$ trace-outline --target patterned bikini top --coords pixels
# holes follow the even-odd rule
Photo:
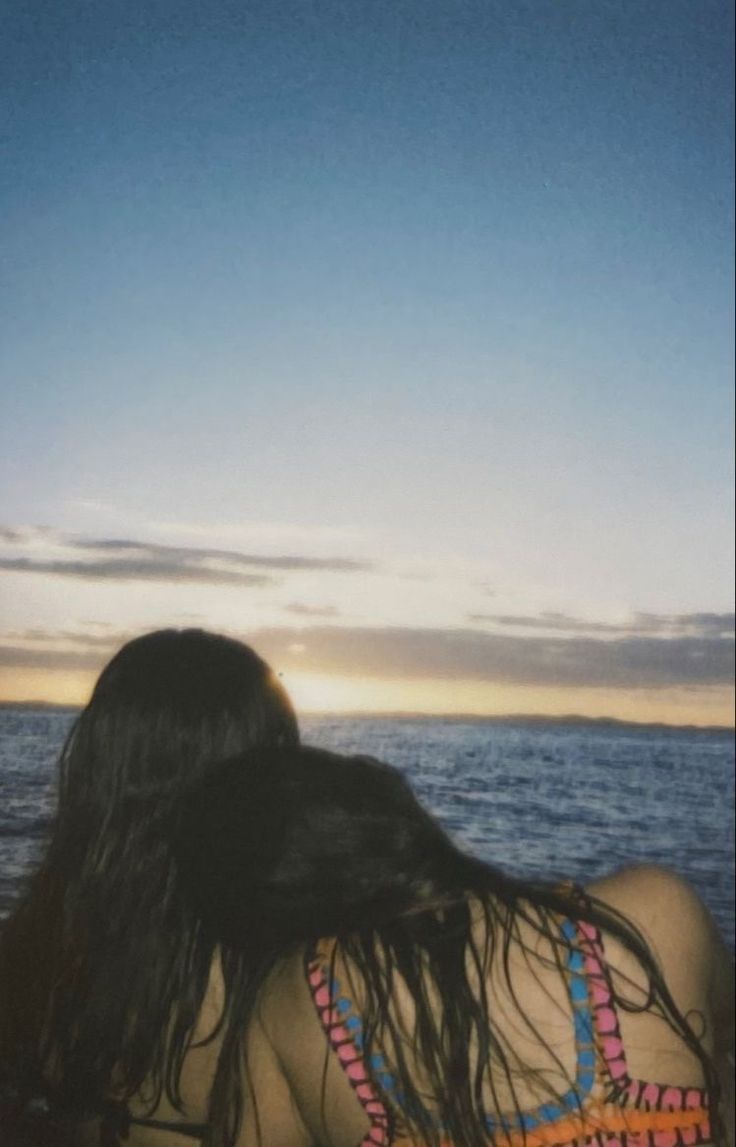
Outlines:
[[[559,1099],[524,1113],[501,1118],[487,1116],[487,1130],[499,1129],[507,1147],[691,1147],[712,1142],[708,1094],[704,1089],[674,1087],[631,1078],[621,1037],[612,987],[600,931],[588,923],[565,921],[560,930],[569,947],[567,983],[573,1016],[577,1061],[575,1085]],[[383,1055],[363,1056],[363,1020],[331,971],[334,941],[319,941],[307,955],[306,973],[314,1005],[329,1042],[370,1121],[370,1128],[358,1147],[421,1147],[402,1127],[395,1113],[402,1108],[400,1087]],[[441,1147],[453,1147],[449,1139],[441,1140]],[[382,1096],[392,1097],[388,1107]]]

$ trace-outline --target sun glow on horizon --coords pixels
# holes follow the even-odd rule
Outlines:
[[[75,706],[83,706],[88,702],[98,673],[90,671],[49,670],[33,668],[11,669],[0,668],[0,702],[11,703],[31,702]]]
[[[572,715],[593,718],[611,718],[633,722],[681,725],[734,727],[734,691],[730,687],[635,689],[538,687],[490,683],[473,680],[393,679],[333,675],[305,672],[279,672],[278,677],[288,692],[299,715],[408,714],[462,716],[505,716],[517,714],[557,717]],[[24,702],[82,706],[88,701],[98,673],[91,671],[31,669],[0,669],[0,701],[11,704]]]
[[[331,677],[327,675],[285,674],[280,677],[293,699],[298,712],[318,714],[332,713],[387,714],[413,713],[427,715],[505,716],[519,714],[556,717],[570,715],[594,718],[613,718],[625,721],[704,726],[715,725],[729,727],[734,726],[734,692],[730,688],[686,689],[612,689],[552,688],[491,684],[470,680],[393,680]]]

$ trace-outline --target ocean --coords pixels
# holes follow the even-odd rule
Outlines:
[[[730,948],[734,948],[734,737],[729,732],[603,724],[388,717],[311,716],[301,721],[304,742],[340,751],[364,753],[392,763],[405,773],[418,795],[457,841],[484,859],[520,876],[569,877],[584,882],[630,863],[646,861],[666,865],[690,880],[711,910]],[[7,913],[23,879],[40,854],[54,810],[55,760],[75,714],[67,710],[0,707],[0,918]]]

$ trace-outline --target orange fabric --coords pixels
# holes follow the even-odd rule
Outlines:
[[[526,1132],[525,1136],[520,1132],[504,1133],[501,1141],[504,1147],[552,1147],[558,1144],[565,1144],[600,1134],[613,1136],[623,1132],[630,1133],[673,1131],[700,1126],[708,1121],[708,1112],[702,1109],[683,1111],[648,1111],[625,1109],[608,1104],[594,1110]],[[392,1140],[391,1147],[424,1147],[415,1140],[402,1135]],[[439,1147],[454,1147],[450,1139],[443,1139]]]

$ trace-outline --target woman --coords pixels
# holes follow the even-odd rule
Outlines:
[[[247,991],[231,997],[212,1100],[213,1131],[206,1142],[269,1147],[394,1147],[424,1144],[465,1147],[505,1143],[533,1147],[579,1143],[657,1147],[723,1142],[717,1067],[732,1046],[731,968],[707,913],[688,885],[663,870],[635,868],[581,890],[513,879],[461,852],[421,807],[398,772],[369,760],[295,749],[236,759],[208,777],[185,802],[177,837],[183,877],[207,934],[244,953],[254,975]]]
[[[125,645],[102,672],[91,699],[70,732],[60,758],[58,814],[46,856],[0,935],[0,1077],[6,1094],[14,1093],[16,1110],[44,1095],[53,1116],[36,1138],[47,1147],[55,1124],[70,1127],[72,1144],[115,1144],[119,1137],[163,1147],[191,1145],[206,1120],[209,1089],[221,1037],[216,1023],[224,1002],[241,991],[247,969],[239,957],[222,958],[184,901],[166,831],[172,805],[184,787],[205,775],[211,761],[259,746],[296,745],[299,733],[290,701],[272,671],[250,648],[234,640],[197,630],[168,631],[145,635]],[[19,1117],[14,1135],[19,1140],[30,1115]]]

